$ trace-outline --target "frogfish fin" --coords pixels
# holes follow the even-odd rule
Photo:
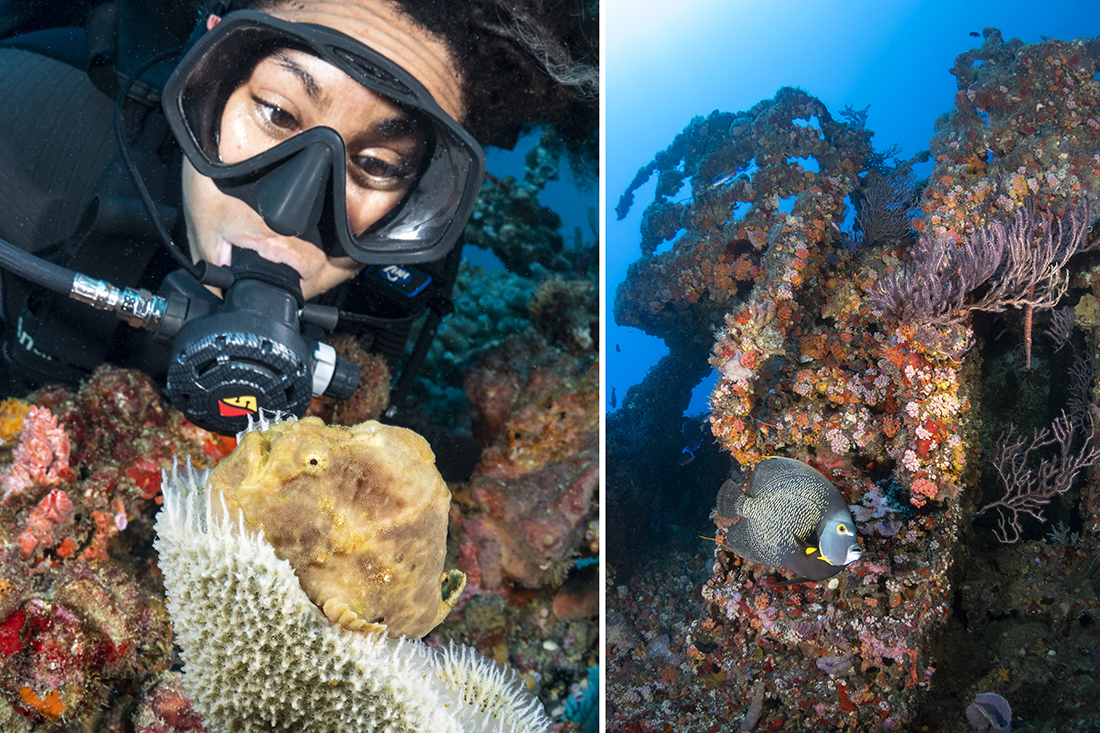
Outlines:
[[[347,603],[336,599],[329,599],[323,605],[322,610],[329,621],[351,631],[380,632],[386,630],[386,625],[369,622],[359,617],[357,613],[352,610]]]

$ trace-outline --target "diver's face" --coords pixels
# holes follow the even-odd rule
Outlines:
[[[260,60],[244,83],[227,100],[220,126],[219,155],[224,163],[235,163],[252,157],[303,130],[320,125],[334,129],[344,139],[347,156],[347,207],[351,229],[358,236],[380,219],[406,195],[426,149],[425,139],[404,109],[359,84],[338,69],[307,53],[281,49]],[[348,257],[332,257],[303,239],[275,234],[247,203],[226,194],[185,160],[183,174],[184,212],[192,258],[222,265],[230,264],[231,246],[254,250],[267,260],[288,264],[300,273],[303,296],[309,299],[353,277],[363,267]],[[462,120],[460,82],[443,47],[423,30],[378,0],[348,1],[295,3],[296,8],[270,12],[285,20],[326,24],[362,41],[414,73],[449,114]]]

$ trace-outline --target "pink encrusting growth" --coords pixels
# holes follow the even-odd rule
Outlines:
[[[44,407],[32,406],[25,417],[19,442],[13,453],[13,463],[8,472],[0,476],[0,486],[3,490],[0,504],[5,504],[14,495],[21,493],[31,486],[55,486],[74,475],[69,466],[70,442],[68,435],[50,410]]]
[[[66,493],[60,489],[54,489],[47,494],[31,512],[26,527],[17,539],[24,557],[29,557],[39,545],[49,549],[58,541],[54,531],[72,515],[73,505]]]

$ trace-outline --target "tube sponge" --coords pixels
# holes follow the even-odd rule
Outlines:
[[[300,587],[289,562],[279,559],[260,531],[248,528],[239,509],[234,517],[223,501],[206,490],[207,472],[175,468],[163,480],[163,507],[156,520],[157,547],[173,626],[184,663],[184,686],[211,733],[283,730],[328,731],[524,732],[549,731],[549,721],[539,701],[527,691],[514,671],[458,645],[436,650],[414,640],[390,638],[385,632],[349,631],[329,622]]]

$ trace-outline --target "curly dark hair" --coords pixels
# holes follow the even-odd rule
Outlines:
[[[464,77],[464,96],[468,109],[464,126],[483,144],[512,149],[521,133],[535,125],[552,125],[570,155],[592,164],[598,159],[598,0],[387,0],[405,15],[446,43]],[[282,5],[293,0],[240,0],[231,4],[234,9],[247,8],[261,11]]]
[[[598,156],[598,0],[386,0],[447,45],[464,77],[464,94],[468,111],[464,125],[482,144],[512,149],[521,133],[537,125],[551,125],[557,134],[549,137],[562,146],[583,169],[594,169]],[[296,0],[147,0],[128,4],[125,28],[141,37],[140,48],[183,44],[193,29],[212,9],[223,13],[233,9],[269,10]],[[0,0],[0,38],[46,28],[84,25],[90,14],[110,5],[99,0]],[[144,61],[145,55],[128,63]]]

